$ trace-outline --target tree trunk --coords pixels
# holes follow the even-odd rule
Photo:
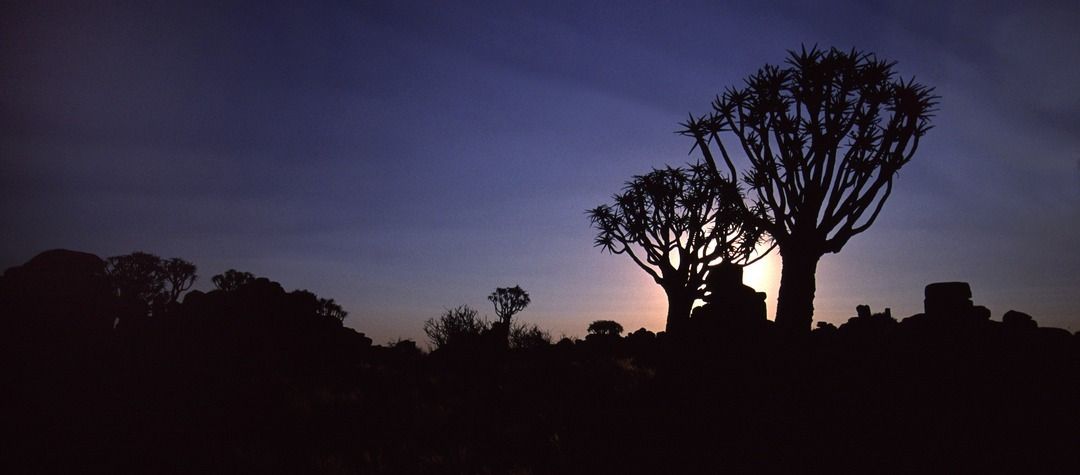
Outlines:
[[[668,300],[668,309],[666,327],[666,331],[669,333],[682,331],[687,326],[694,300],[693,293],[681,288],[676,289],[665,289]]]
[[[797,333],[805,333],[810,330],[813,314],[813,301],[816,288],[816,267],[822,253],[797,248],[793,249],[781,250],[782,262],[781,281],[778,293],[776,323],[781,330]]]

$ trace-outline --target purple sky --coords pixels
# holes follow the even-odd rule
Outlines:
[[[917,156],[899,174],[895,191],[874,228],[852,239],[841,253],[824,257],[819,268],[815,318],[839,323],[854,315],[854,305],[889,306],[898,317],[921,311],[923,285],[940,280],[971,281],[975,302],[990,307],[996,320],[1008,309],[1027,311],[1043,324],[1080,330],[1080,54],[1080,3],[996,2],[744,2],[697,2],[660,6],[651,1],[604,6],[547,0],[540,2],[367,2],[330,6],[152,4],[145,2],[33,2],[3,6],[0,21],[0,267],[7,268],[51,247],[84,250],[104,257],[140,250],[196,262],[205,289],[212,275],[234,267],[336,299],[351,313],[346,322],[381,343],[400,336],[422,340],[422,321],[462,302],[492,314],[485,296],[496,287],[520,284],[533,298],[520,318],[560,334],[581,336],[592,319],[616,319],[628,328],[662,329],[666,305],[661,289],[624,257],[599,253],[583,210],[605,202],[634,174],[691,160],[688,140],[673,133],[689,112],[704,113],[714,95],[801,44],[859,48],[898,61],[897,71],[938,89],[941,109]],[[775,303],[778,257],[751,271],[756,285]]]

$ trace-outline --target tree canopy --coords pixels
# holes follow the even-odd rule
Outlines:
[[[222,274],[214,275],[211,280],[215,287],[219,290],[227,292],[234,291],[243,285],[251,282],[255,280],[255,276],[251,273],[238,271],[234,269],[229,269]]]
[[[711,113],[685,121],[682,133],[693,138],[709,169],[718,177],[738,179],[735,153],[740,153],[750,163],[741,176],[752,192],[755,204],[766,212],[749,215],[776,241],[784,262],[777,316],[779,324],[808,331],[813,311],[814,277],[817,261],[823,254],[839,252],[851,237],[866,230],[875,222],[890,194],[898,170],[912,159],[929,126],[937,98],[930,87],[899,77],[893,69],[895,63],[865,52],[815,48],[791,52],[784,66],[767,65],[746,79],[744,87],[730,87],[714,100]],[[738,148],[725,147],[723,136],[734,136]]]
[[[134,312],[144,314],[160,313],[169,306],[176,303],[181,295],[191,288],[197,278],[196,265],[179,258],[163,259],[156,255],[143,252],[134,252],[130,254],[111,257],[106,260],[106,274],[117,296]]]
[[[620,336],[624,330],[621,324],[615,321],[609,320],[597,320],[590,323],[587,329],[588,333],[591,334],[615,336]]]
[[[602,250],[615,254],[625,254],[665,290],[669,300],[668,329],[688,318],[693,301],[704,296],[705,276],[711,264],[724,262],[746,265],[765,255],[758,248],[763,241],[763,231],[755,224],[763,219],[752,219],[747,215],[761,212],[760,207],[746,206],[737,183],[718,176],[703,164],[698,163],[686,168],[667,167],[634,177],[614,199],[614,205],[601,205],[586,212],[597,233],[594,244]]]
[[[498,288],[486,298],[493,303],[497,317],[504,323],[508,324],[513,316],[521,311],[528,306],[531,301],[529,294],[519,286]]]

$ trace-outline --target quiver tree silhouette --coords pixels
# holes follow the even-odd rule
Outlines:
[[[528,306],[531,300],[527,292],[523,290],[520,286],[516,286],[508,288],[498,288],[486,298],[493,303],[496,315],[502,323],[508,326],[512,317]]]
[[[248,272],[242,272],[234,269],[230,269],[221,274],[214,275],[211,279],[216,289],[226,292],[231,292],[236,290],[242,286],[255,280],[255,276]]]
[[[131,254],[111,257],[106,262],[106,272],[116,294],[126,309],[125,314],[145,316],[161,313],[170,306],[176,303],[183,292],[189,290],[197,278],[195,265],[180,258],[162,259],[156,255],[143,252],[135,252]]]
[[[171,304],[177,302],[182,293],[190,289],[193,285],[197,278],[196,267],[194,264],[178,258],[172,258],[162,262],[161,266],[168,291],[168,299]]]
[[[722,262],[749,265],[768,253],[757,248],[763,243],[763,230],[755,224],[764,221],[763,216],[752,220],[751,215],[763,213],[761,206],[749,206],[744,203],[742,193],[735,182],[721,177],[702,164],[692,164],[689,169],[668,167],[654,170],[648,174],[634,177],[614,199],[615,205],[602,205],[586,212],[591,222],[598,231],[594,245],[613,254],[626,254],[664,289],[668,300],[667,331],[677,331],[686,326],[694,301],[704,296],[705,276],[710,265]]]
[[[113,287],[121,302],[135,313],[146,314],[150,313],[152,308],[159,304],[164,294],[165,282],[161,267],[161,258],[155,255],[142,252],[135,252],[131,254],[111,257],[106,260],[106,272]]]
[[[720,136],[731,133],[751,166],[741,176],[752,191],[756,203],[768,212],[755,221],[773,237],[783,261],[775,322],[784,329],[807,333],[812,320],[816,265],[823,254],[839,252],[850,238],[872,226],[891,192],[897,171],[912,158],[923,135],[931,128],[930,122],[937,98],[930,87],[898,77],[893,70],[894,63],[860,51],[820,50],[816,48],[789,53],[785,67],[767,65],[748,78],[743,88],[730,87],[712,103],[713,112],[684,122],[681,133],[694,139],[710,170],[717,176],[738,177],[733,158]],[[722,169],[711,147],[717,149]]]
[[[498,320],[492,323],[489,332],[490,342],[504,349],[509,346],[511,333],[511,320],[514,315],[527,307],[530,302],[530,296],[519,286],[505,288],[498,288],[487,298],[494,306]]]

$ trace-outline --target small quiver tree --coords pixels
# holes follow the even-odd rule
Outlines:
[[[528,306],[531,301],[529,294],[519,286],[504,288],[497,288],[493,293],[488,296],[488,300],[493,304],[498,321],[492,323],[490,330],[493,338],[503,344],[508,344],[510,333],[510,323],[513,316],[521,311]]]
[[[745,205],[740,187],[735,182],[722,178],[699,162],[686,169],[669,167],[654,170],[648,174],[634,177],[614,199],[614,205],[602,205],[586,212],[598,232],[594,244],[603,251],[626,255],[664,289],[668,302],[667,331],[679,331],[688,321],[694,301],[703,297],[705,279],[709,266],[723,262],[747,265],[764,256],[771,248],[761,251],[764,231],[756,225],[762,218],[752,216],[762,212],[762,207]]]

